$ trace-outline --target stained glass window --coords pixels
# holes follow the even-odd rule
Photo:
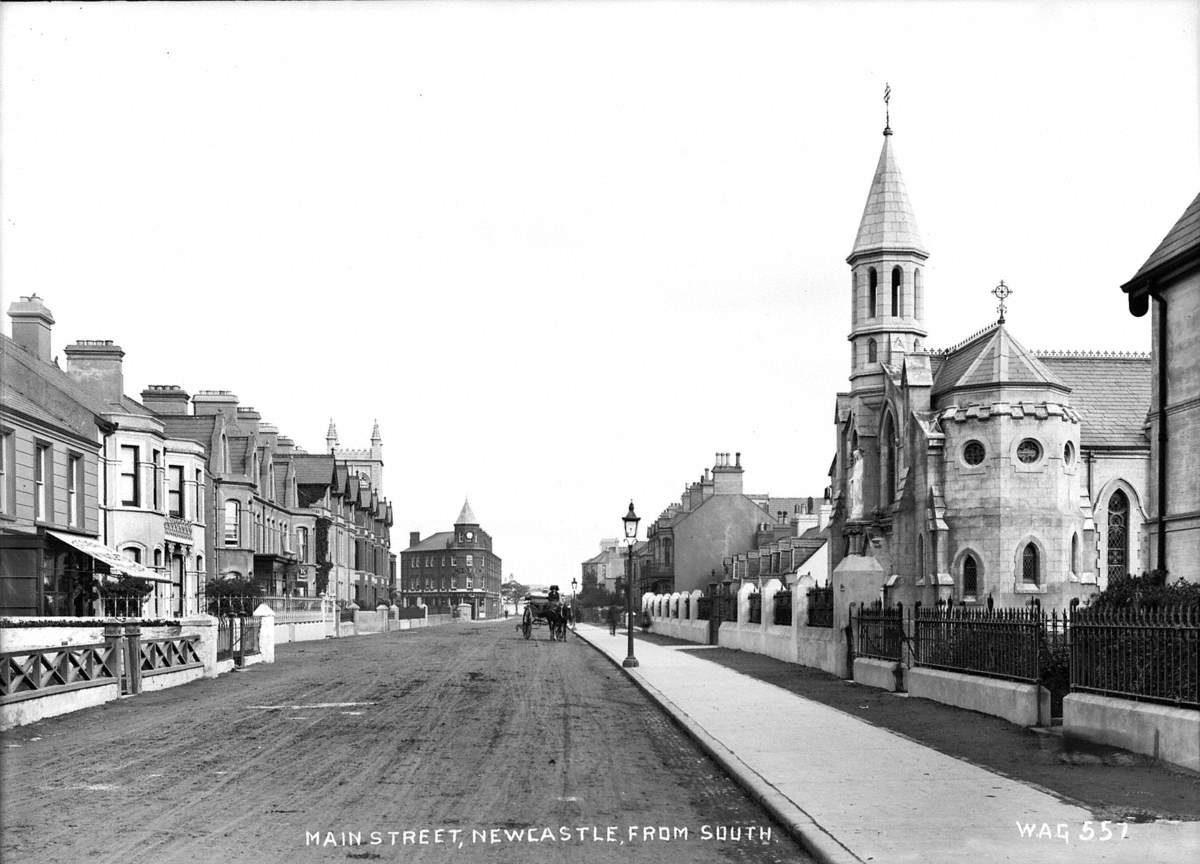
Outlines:
[[[1017,456],[1020,462],[1027,464],[1032,464],[1037,462],[1041,457],[1042,450],[1038,442],[1032,439],[1025,439],[1019,445],[1017,451]]]

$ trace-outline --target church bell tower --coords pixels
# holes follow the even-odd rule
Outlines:
[[[893,148],[890,124],[883,131],[883,144],[852,252],[846,259],[852,270],[851,289],[852,327],[849,336],[852,350],[851,393],[864,393],[883,390],[881,362],[898,367],[903,355],[921,347],[925,338],[923,268],[928,255],[922,241]]]

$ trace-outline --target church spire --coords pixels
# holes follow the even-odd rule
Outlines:
[[[338,444],[338,437],[335,424],[333,418],[330,418],[329,426],[326,434],[327,450],[332,453],[336,448]]]
[[[909,252],[927,257],[903,178],[892,147],[893,134],[889,126],[884,129],[884,141],[852,251],[846,262],[853,264],[859,256],[877,252]]]

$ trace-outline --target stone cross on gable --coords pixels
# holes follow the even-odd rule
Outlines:
[[[1006,299],[1013,293],[1011,288],[1005,285],[1002,279],[999,283],[990,293],[997,297],[999,301],[997,308],[998,314],[998,323],[1002,324],[1005,323]]]

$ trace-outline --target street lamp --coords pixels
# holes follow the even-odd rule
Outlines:
[[[640,666],[634,654],[633,593],[633,548],[636,542],[637,529],[640,518],[636,515],[632,499],[627,513],[623,518],[625,541],[628,547],[628,553],[626,583],[627,616],[628,636],[628,655],[622,663],[623,667],[630,668]]]

